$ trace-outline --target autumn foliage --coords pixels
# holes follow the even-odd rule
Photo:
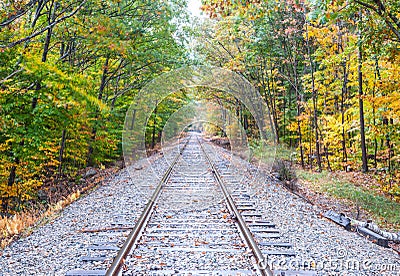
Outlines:
[[[295,156],[302,166],[318,170],[373,171],[381,186],[381,190],[389,197],[400,199],[399,177],[400,161],[400,81],[400,35],[400,5],[398,1],[253,1],[233,1],[205,0],[203,10],[214,20],[203,31],[206,37],[197,49],[206,56],[208,61],[239,72],[256,86],[268,105],[279,142],[297,150]]]
[[[95,1],[51,1],[6,1],[1,4],[0,19],[0,214],[8,215],[28,207],[33,203],[47,200],[43,184],[50,183],[45,189],[57,189],[60,181],[72,186],[79,185],[80,176],[78,172],[88,166],[102,167],[121,158],[121,139],[125,113],[137,93],[144,84],[158,75],[173,68],[182,62],[184,48],[176,40],[179,36],[174,34],[176,28],[172,21],[176,14],[183,14],[174,1]]]
[[[47,201],[43,183],[51,183],[56,188],[59,182],[67,180],[67,185],[79,185],[80,178],[79,171],[89,166],[102,167],[122,157],[121,142],[125,113],[140,89],[151,80],[163,73],[190,63],[220,66],[239,72],[256,87],[268,106],[278,142],[296,150],[293,155],[302,166],[318,170],[373,171],[381,184],[380,188],[388,197],[399,198],[400,140],[400,23],[400,2],[392,0],[310,1],[204,0],[202,10],[212,18],[192,28],[187,26],[183,1],[114,0],[50,1],[2,1],[0,12],[0,203],[2,215],[10,215],[39,201]],[[185,93],[178,93],[160,103],[148,122],[146,141],[150,148],[160,141],[163,127],[170,115],[187,101]],[[220,92],[204,93],[205,98],[223,104],[237,116],[250,136],[257,134],[256,124],[243,104]]]

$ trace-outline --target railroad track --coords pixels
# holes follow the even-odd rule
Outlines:
[[[285,256],[289,258],[296,256],[290,243],[283,241],[276,226],[265,219],[257,208],[257,199],[253,198],[247,187],[232,175],[226,160],[219,156],[210,157],[212,149],[201,141],[197,134],[192,134],[186,141],[180,152],[171,163],[146,206],[142,214],[130,232],[110,230],[114,234],[125,238],[123,245],[98,244],[91,248],[101,251],[119,251],[107,270],[89,269],[91,262],[106,262],[106,257],[86,257],[85,269],[74,270],[67,272],[67,276],[100,275],[287,275],[316,275],[312,271],[271,271],[267,259],[273,256]]]

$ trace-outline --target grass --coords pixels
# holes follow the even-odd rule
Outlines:
[[[321,173],[317,173],[304,170],[297,170],[296,173],[299,179],[311,182],[314,190],[325,193],[336,198],[348,200],[365,210],[368,211],[379,224],[388,224],[397,229],[400,229],[400,204],[374,192],[376,191],[369,190],[363,187],[357,186],[350,182],[333,175],[332,173],[324,171]]]
[[[293,154],[295,151],[290,149],[283,145],[274,145],[262,144],[259,142],[255,140],[251,141],[250,142],[251,156],[256,158],[261,161],[265,163],[272,163],[276,160],[292,160],[293,158]],[[250,160],[252,159],[251,157]]]

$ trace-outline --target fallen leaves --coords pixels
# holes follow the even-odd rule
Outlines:
[[[209,242],[205,240],[195,239],[194,244],[196,246],[204,245],[209,244]]]

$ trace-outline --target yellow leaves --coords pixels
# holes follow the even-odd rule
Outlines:
[[[226,67],[231,70],[238,71],[239,71],[243,72],[245,69],[244,54],[242,53],[240,53],[235,56],[235,57],[228,61],[225,67]]]
[[[3,143],[1,144],[0,145],[0,152],[3,151],[5,151],[9,149],[9,146],[7,144]]]
[[[304,32],[303,36],[305,40],[306,38],[307,40],[307,35],[310,39],[316,37],[317,37],[318,33],[318,28],[312,27],[313,26],[308,26],[308,32]]]
[[[35,178],[36,171],[33,170],[32,163],[27,161],[22,161],[18,164],[12,163],[6,160],[0,160],[3,163],[0,167],[0,198],[6,198],[19,197],[23,201],[30,200],[35,191],[42,185],[42,181]],[[16,166],[15,175],[16,173],[16,179],[15,183],[11,186],[8,185],[8,179],[10,172],[11,167]]]
[[[363,64],[364,80],[365,78],[364,86],[366,91],[375,91],[375,97],[372,96],[372,93],[367,93],[366,101],[367,107],[371,108],[375,105],[377,116],[382,117],[382,116],[398,120],[400,119],[400,84],[397,77],[400,75],[400,65],[396,62],[384,58],[380,58],[378,65],[380,69],[380,81],[376,76],[376,66],[375,61],[371,62],[367,62]]]
[[[15,141],[15,138],[11,138],[9,139],[8,139],[2,143],[0,145],[0,151],[4,151],[8,149],[9,149],[10,145]]]

